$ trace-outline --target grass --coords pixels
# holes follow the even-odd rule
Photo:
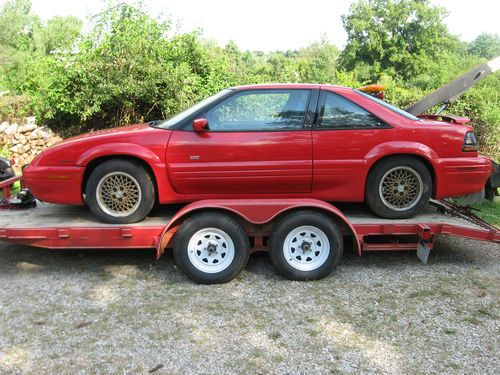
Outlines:
[[[480,204],[473,205],[473,207],[482,210],[475,213],[489,223],[494,225],[500,228],[500,201],[497,197],[493,202],[486,200]]]

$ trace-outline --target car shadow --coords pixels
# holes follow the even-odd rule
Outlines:
[[[89,275],[101,275],[109,272],[109,268],[126,267],[132,267],[141,273],[153,272],[167,281],[186,281],[187,279],[176,266],[171,249],[167,250],[160,260],[156,260],[156,254],[154,249],[82,249],[50,250],[12,244],[0,244],[0,275],[26,273],[67,274],[76,273],[85,273]],[[469,240],[453,238],[439,238],[429,258],[429,264],[435,266],[443,265],[464,264],[479,266],[491,264],[493,252],[484,250],[498,250],[499,245]],[[339,266],[348,271],[357,271],[364,268],[379,268],[384,269],[402,266],[424,266],[417,257],[415,251],[397,251],[366,252],[360,258],[355,251],[347,246]],[[256,252],[251,254],[245,270],[247,273],[272,279],[277,278],[266,252]]]

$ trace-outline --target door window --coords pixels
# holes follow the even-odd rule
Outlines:
[[[370,113],[350,101],[330,92],[322,92],[321,103],[321,109],[320,116],[317,127],[319,129],[334,129],[367,128],[377,128],[386,127],[386,124]]]
[[[208,129],[211,131],[272,131],[301,129],[303,125],[310,92],[309,90],[252,90],[236,94],[211,109],[205,114],[208,121]]]

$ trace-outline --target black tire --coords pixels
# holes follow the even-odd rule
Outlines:
[[[14,169],[11,167],[4,169],[5,176],[8,178],[6,179],[14,177],[15,175]]]
[[[497,188],[495,188],[491,187],[489,183],[488,183],[485,188],[485,199],[486,199],[493,202],[495,198],[498,194],[498,192]]]
[[[2,170],[0,170],[0,182],[4,181],[15,176],[15,175],[14,171],[12,167],[7,167],[9,168],[5,168],[2,172]]]
[[[243,227],[233,218],[229,215],[216,212],[205,212],[196,214],[185,220],[175,235],[174,250],[174,259],[179,268],[193,281],[203,284],[214,284],[228,282],[237,276],[244,268],[249,258],[250,243]],[[209,254],[207,247],[211,245],[216,247],[212,248],[213,253]],[[232,242],[233,250],[232,259],[229,251]],[[205,237],[212,232],[213,237]]]
[[[331,218],[324,214],[314,211],[304,210],[294,212],[287,215],[274,226],[269,242],[269,255],[272,265],[279,274],[289,279],[302,281],[320,279],[330,274],[336,267],[339,263],[343,253],[343,241],[341,231]],[[308,232],[294,243],[298,243],[302,240],[301,245],[305,243],[310,245],[310,249],[304,250],[298,246],[294,251],[291,246],[289,251],[287,246],[288,242],[287,238],[290,234],[292,240],[289,244],[293,244],[294,234],[299,231],[301,227],[313,227],[312,232],[320,236],[314,237]],[[311,244],[310,238],[322,238],[324,233],[326,237],[325,242],[317,241],[316,244]],[[305,269],[309,258],[317,264],[310,263],[308,267],[317,267],[313,269]],[[325,245],[330,246],[327,252]],[[318,228],[323,234],[317,232]],[[314,252],[316,259],[313,259]]]
[[[365,202],[378,216],[389,219],[402,219],[412,217],[422,210],[428,203],[432,193],[432,178],[430,173],[426,166],[420,161],[411,157],[402,156],[385,159],[375,165],[368,175],[365,191]],[[386,174],[396,170],[403,171],[413,177],[413,181],[418,188],[415,188],[416,193],[407,196],[409,200],[413,195],[413,200],[409,201],[405,209],[405,204],[393,205],[383,197],[379,190],[382,179],[387,180]],[[397,188],[395,184],[393,195],[400,193],[404,195],[404,191],[396,193]],[[403,183],[399,185],[403,185],[402,189],[408,189]]]
[[[155,187],[151,177],[147,170],[139,163],[133,161],[116,159],[106,161],[96,167],[92,172],[88,179],[86,187],[86,203],[93,214],[98,217],[100,221],[116,224],[134,223],[143,220],[150,212],[155,202]],[[101,181],[105,181],[110,174],[132,177],[134,179],[133,184],[140,193],[140,198],[137,199],[138,205],[130,209],[127,215],[125,211],[122,215],[114,214],[110,206],[105,204],[101,198],[98,198],[98,187]]]

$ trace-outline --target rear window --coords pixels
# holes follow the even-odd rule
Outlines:
[[[405,111],[386,102],[358,90],[353,90],[357,93],[373,101],[374,101],[388,109],[411,120],[419,121],[420,119],[417,117]]]

